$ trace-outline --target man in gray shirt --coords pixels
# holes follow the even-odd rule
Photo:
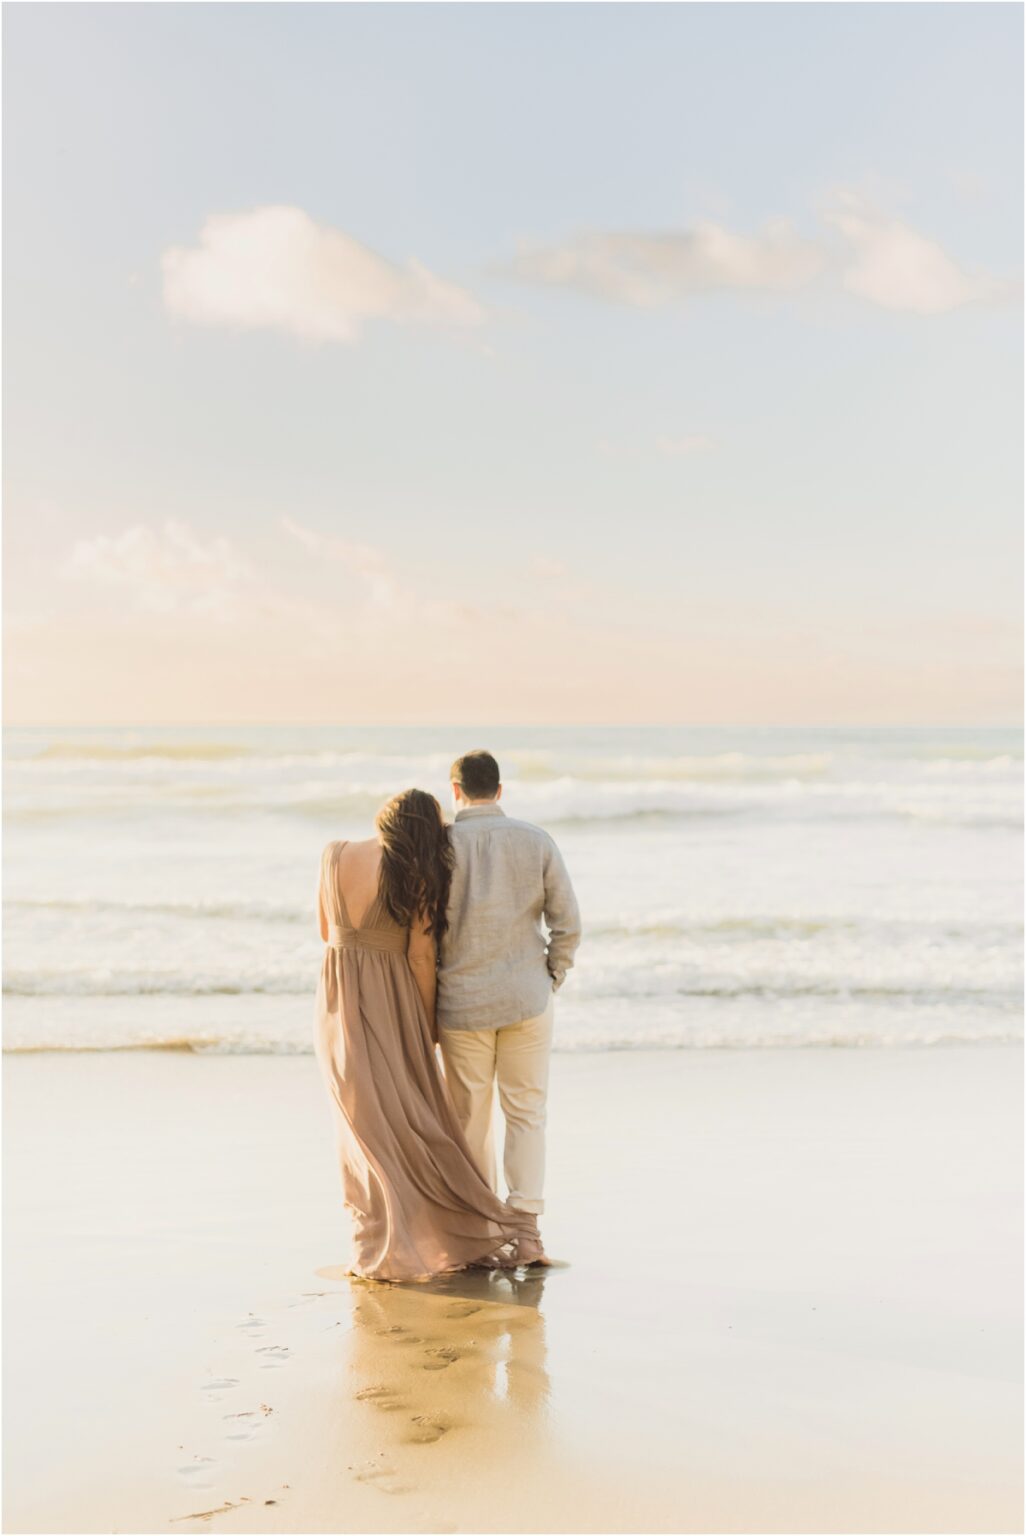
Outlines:
[[[455,861],[448,910],[449,926],[439,948],[437,1019],[447,1081],[472,1152],[485,1178],[497,1188],[492,1120],[495,1082],[505,1120],[504,1170],[510,1206],[537,1216],[543,1209],[546,1097],[553,1022],[553,998],[570,968],[582,933],[578,906],[561,855],[552,838],[539,827],[507,817],[498,804],[502,790],[498,765],[490,753],[476,750],[458,759],[450,772],[456,811],[452,834]],[[533,1230],[518,1241],[517,1260],[522,1263],[547,1263],[535,1220]]]

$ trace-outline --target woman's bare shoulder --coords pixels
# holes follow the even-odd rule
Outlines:
[[[350,839],[338,840],[330,846],[346,850],[353,862],[368,864],[373,863],[380,858],[381,846],[376,836],[362,839]]]
[[[370,869],[379,865],[381,856],[381,846],[376,836],[363,839],[332,839],[323,848],[321,856],[322,867],[327,867],[333,860],[355,871]]]

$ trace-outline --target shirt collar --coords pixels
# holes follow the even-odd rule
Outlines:
[[[454,820],[458,820],[484,816],[504,816],[504,812],[497,802],[491,802],[486,804],[463,807],[456,812]]]

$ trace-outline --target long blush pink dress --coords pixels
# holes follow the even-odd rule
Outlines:
[[[494,1256],[521,1233],[524,1217],[501,1202],[474,1165],[438,1064],[427,1015],[407,958],[409,932],[390,916],[379,892],[358,927],[351,922],[338,880],[338,858],[344,842],[329,843],[321,862],[321,898],[330,928],[316,998],[315,1049],[331,1100],[344,1201],[354,1220],[354,1275],[392,1281],[423,1279]]]

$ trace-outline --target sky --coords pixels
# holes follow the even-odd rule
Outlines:
[[[1022,719],[1022,7],[1016,4],[56,4],[4,7],[4,713],[10,724],[294,721],[428,723],[1006,724]]]

